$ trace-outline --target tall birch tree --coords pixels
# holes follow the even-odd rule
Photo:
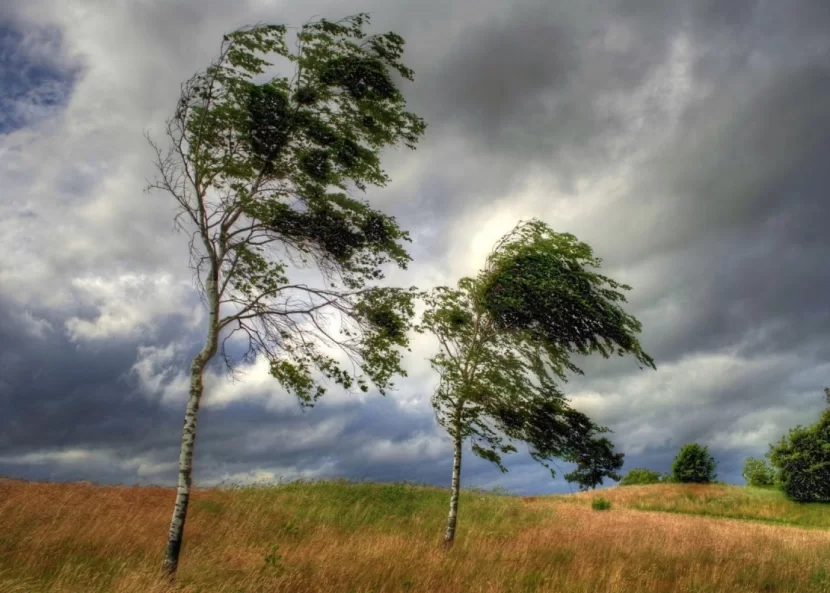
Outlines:
[[[405,268],[410,258],[403,244],[410,239],[394,220],[351,194],[390,181],[380,164],[380,151],[386,146],[402,144],[412,149],[426,128],[422,119],[405,110],[405,102],[392,73],[411,81],[414,73],[400,62],[405,41],[395,33],[368,36],[362,31],[369,17],[361,13],[336,22],[320,19],[298,28],[293,50],[288,47],[284,25],[259,25],[241,29],[224,36],[218,59],[184,84],[175,114],[167,123],[168,148],[163,149],[149,139],[156,152],[159,177],[150,187],[171,193],[178,203],[176,223],[191,234],[190,251],[196,284],[209,315],[204,345],[191,364],[189,393],[182,434],[177,493],[162,570],[172,579],[178,566],[191,486],[197,418],[203,391],[203,371],[218,352],[231,372],[262,355],[268,360],[272,376],[305,407],[324,394],[326,382],[366,391],[372,383],[384,394],[394,375],[403,375],[400,350],[408,348],[407,329],[413,313],[413,290],[380,287],[384,266],[392,264]],[[225,349],[226,339],[239,333],[248,350],[236,360]],[[293,77],[267,76],[274,57],[293,67]],[[319,272],[320,285],[314,286],[295,275],[304,268]]]
[[[571,354],[632,355],[640,365],[656,368],[653,359],[643,351],[636,337],[642,325],[618,305],[626,299],[620,291],[631,288],[590,270],[601,265],[589,246],[569,234],[556,233],[539,220],[523,222],[498,242],[476,278],[463,277],[456,288],[438,287],[425,294],[426,308],[417,330],[435,334],[441,349],[430,361],[440,378],[432,399],[438,423],[447,430],[453,441],[454,457],[450,506],[444,541],[447,548],[453,545],[456,531],[463,443],[470,440],[473,453],[506,471],[501,455],[516,452],[516,443],[527,443],[530,455],[556,475],[550,463],[557,458],[578,464],[576,469],[564,477],[585,487],[594,487],[606,477],[618,480],[624,454],[615,452],[609,439],[597,436],[609,430],[593,423],[586,415],[570,407],[560,385],[570,373],[583,373],[571,360]]]

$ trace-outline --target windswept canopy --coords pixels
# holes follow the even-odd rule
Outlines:
[[[594,257],[590,247],[568,234],[557,233],[538,220],[523,222],[498,242],[478,277],[460,279],[457,288],[438,287],[425,296],[427,306],[420,328],[436,335],[442,348],[430,361],[441,377],[432,402],[439,422],[451,432],[472,440],[473,452],[505,469],[500,455],[515,451],[515,441],[527,443],[532,457],[550,468],[549,462],[556,458],[577,463],[577,469],[565,477],[591,488],[606,478],[620,479],[616,471],[622,467],[623,453],[615,453],[609,439],[596,436],[609,430],[593,423],[587,416],[571,408],[560,386],[567,378],[567,372],[583,373],[570,359],[572,353],[631,354],[640,364],[654,368],[653,359],[642,350],[636,336],[641,329],[639,322],[620,307],[627,286],[592,271],[602,261]]]
[[[370,380],[383,392],[393,375],[402,374],[400,350],[408,345],[405,329],[412,314],[412,291],[372,285],[384,277],[383,268],[390,264],[405,268],[410,258],[403,244],[410,239],[395,220],[351,193],[390,181],[381,167],[380,152],[385,146],[400,144],[413,148],[425,129],[424,120],[406,110],[405,100],[393,79],[393,72],[410,81],[414,73],[401,62],[404,40],[394,33],[367,36],[362,30],[369,16],[360,14],[335,22],[322,19],[297,28],[295,49],[288,49],[285,25],[250,26],[225,35],[218,60],[184,84],[178,107],[166,130],[173,147],[165,157],[156,145],[161,179],[153,186],[172,193],[181,206],[177,222],[192,232],[191,258],[200,290],[217,318],[216,333],[223,332],[222,355],[231,370],[236,364],[223,347],[229,336],[240,332],[249,344],[243,362],[264,354],[274,376],[304,404],[310,404],[326,390],[316,381],[315,372],[348,388],[356,382],[365,391]],[[294,65],[293,76],[266,77],[274,56]],[[296,268],[316,268],[322,280],[316,288],[295,277]],[[346,354],[346,366],[331,350]]]
[[[619,305],[627,300],[621,290],[630,290],[630,287],[591,270],[600,266],[602,259],[593,256],[592,248],[569,233],[555,233],[541,221],[532,220],[519,225],[498,243],[479,279],[481,303],[500,331],[519,334],[550,349],[552,356],[568,352],[587,354],[598,352],[606,358],[616,352],[620,357],[630,353],[643,365],[655,368],[653,359],[642,351],[636,336],[642,325]]]

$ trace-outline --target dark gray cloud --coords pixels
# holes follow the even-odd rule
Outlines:
[[[60,96],[42,118],[18,119],[0,135],[0,251],[0,303],[7,314],[0,321],[0,474],[34,478],[173,483],[183,411],[182,390],[190,357],[199,349],[202,322],[186,265],[185,236],[170,233],[172,206],[166,196],[140,193],[152,171],[142,130],[157,132],[176,99],[179,84],[213,58],[222,32],[257,21],[300,23],[315,14],[333,17],[373,9],[375,29],[402,33],[417,80],[404,86],[411,107],[429,121],[427,136],[417,151],[391,151],[385,161],[394,183],[366,195],[413,233],[411,270],[392,274],[393,281],[426,287],[475,272],[494,241],[520,218],[537,216],[593,245],[608,274],[633,285],[629,309],[644,323],[643,345],[657,359],[658,371],[639,371],[631,360],[584,360],[585,374],[566,385],[574,403],[614,430],[613,439],[627,454],[626,466],[667,471],[679,446],[694,440],[708,445],[720,463],[720,478],[737,483],[744,456],[758,456],[793,424],[812,422],[821,408],[830,352],[830,313],[824,289],[830,282],[828,163],[830,151],[830,4],[822,0],[705,2],[601,0],[579,3],[526,1],[504,5],[468,1],[355,5],[303,2],[275,15],[272,8],[211,2],[100,7],[84,20],[68,8],[86,3],[39,0],[0,10],[0,37],[9,43],[14,96],[46,101],[59,80]],[[450,447],[427,406],[436,379],[425,361],[436,345],[422,339],[409,359],[411,374],[389,398],[357,398],[333,392],[319,407],[304,413],[256,366],[243,383],[227,384],[217,366],[209,377],[196,451],[196,482],[334,476],[449,484]],[[465,485],[502,486],[523,493],[569,490],[523,454],[514,455],[507,475],[467,453],[463,477]],[[30,68],[46,55],[45,70]]]
[[[0,321],[0,361],[2,372],[3,415],[0,421],[0,450],[3,456],[25,455],[43,449],[59,449],[65,447],[145,446],[154,432],[169,436],[182,422],[136,391],[136,386],[127,373],[136,358],[136,348],[141,339],[107,342],[105,346],[93,344],[73,344],[60,328],[61,319],[48,312],[30,311],[23,313],[4,298],[2,310],[12,312]],[[159,321],[158,339],[165,341],[181,336],[184,328],[174,315]],[[31,328],[44,327],[51,326],[35,336]]]

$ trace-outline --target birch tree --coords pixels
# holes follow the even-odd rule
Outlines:
[[[454,456],[450,506],[444,541],[449,548],[455,539],[463,444],[470,440],[473,453],[506,471],[501,455],[516,452],[516,443],[526,443],[531,456],[556,474],[550,463],[556,458],[577,463],[577,469],[564,477],[585,487],[594,487],[606,477],[620,479],[616,471],[622,467],[623,453],[615,453],[609,439],[597,436],[609,429],[594,424],[585,414],[571,408],[560,386],[569,373],[583,373],[571,360],[571,354],[632,355],[640,365],[656,368],[651,357],[643,351],[636,337],[642,325],[618,305],[626,300],[620,291],[631,288],[591,271],[602,263],[587,245],[568,234],[556,233],[539,220],[523,222],[499,241],[477,277],[460,279],[457,288],[439,287],[425,294],[426,309],[417,330],[435,334],[441,349],[430,361],[440,378],[432,399],[438,423],[447,430],[453,441]]]
[[[256,25],[225,35],[217,60],[183,84],[175,115],[166,123],[167,149],[149,139],[157,155],[158,178],[150,187],[168,192],[178,201],[177,226],[190,232],[190,263],[209,318],[204,345],[191,364],[189,393],[182,435],[177,492],[162,572],[173,579],[178,565],[190,493],[197,418],[203,391],[203,371],[218,352],[233,375],[239,364],[266,357],[273,377],[304,406],[313,405],[330,384],[367,391],[371,383],[384,394],[394,375],[402,375],[401,350],[406,349],[414,290],[381,287],[385,265],[405,267],[410,259],[403,244],[410,239],[394,220],[352,194],[390,181],[380,165],[381,148],[402,144],[412,149],[426,128],[422,119],[405,110],[405,101],[393,78],[393,72],[410,81],[414,73],[400,62],[405,41],[395,33],[366,36],[362,30],[369,17],[360,13],[337,22],[319,20],[300,27],[290,50],[284,25]],[[293,77],[268,77],[269,59],[279,59],[293,71]],[[237,360],[225,349],[226,341],[236,333],[248,348]],[[320,273],[318,286],[295,275],[304,268]]]

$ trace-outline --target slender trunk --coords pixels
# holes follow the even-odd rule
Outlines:
[[[205,286],[209,303],[210,311],[208,334],[203,348],[194,359],[191,366],[190,388],[182,435],[179,463],[179,473],[176,500],[169,531],[162,571],[164,577],[173,580],[177,569],[182,542],[192,480],[192,469],[198,413],[203,390],[203,370],[218,350],[219,298],[217,293],[218,275],[214,265],[211,270]]]
[[[454,440],[454,457],[451,487],[451,492],[450,507],[444,541],[444,547],[448,549],[451,548],[454,542],[457,520],[458,503],[460,488],[460,476],[462,456],[462,439],[460,421],[460,411],[456,416]]]

